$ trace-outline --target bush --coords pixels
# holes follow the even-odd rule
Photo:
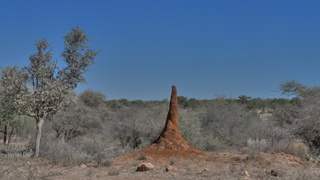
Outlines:
[[[230,149],[230,147],[235,147],[235,149],[245,146],[249,137],[249,130],[251,125],[257,118],[256,114],[248,112],[245,108],[234,101],[230,101],[226,99],[217,99],[208,104],[206,107],[200,121],[201,121],[202,135],[207,142],[203,144],[210,144],[217,144],[222,145],[221,148]],[[212,149],[212,147],[207,147],[204,149]]]
[[[179,124],[183,138],[184,138],[189,142],[191,146],[198,147],[196,148],[202,149],[204,145],[203,146],[204,140],[202,133],[201,135],[202,130],[200,118],[201,112],[189,109],[184,109],[180,108],[179,111]]]
[[[285,152],[285,153],[294,155],[299,157],[303,159],[305,159],[307,155],[309,152],[309,148],[304,143],[300,142],[293,142],[289,144]]]
[[[93,157],[84,152],[82,152],[76,147],[72,146],[66,142],[60,140],[60,141],[55,139],[47,142],[42,145],[42,147],[41,156],[46,158],[50,160],[53,164],[60,164],[65,166],[72,165],[80,165],[88,162],[92,160],[94,158]]]
[[[124,148],[128,147],[132,149],[138,149],[146,146],[151,144],[159,135],[165,123],[167,108],[163,105],[157,105],[152,107],[124,107],[117,111],[114,123],[114,127],[113,131],[116,137],[119,138],[121,146]]]
[[[261,152],[265,150],[267,146],[267,141],[265,139],[257,140],[256,138],[256,140],[249,138],[247,141],[247,143],[248,147],[249,147],[254,150],[260,151]]]
[[[82,102],[84,104],[89,107],[94,108],[96,108],[100,106],[105,103],[106,99],[106,97],[103,93],[96,91],[89,90],[85,90],[85,91],[81,93],[78,97],[78,101]]]
[[[89,134],[81,138],[77,141],[75,142],[71,142],[74,144],[81,144],[81,146],[80,146],[82,151],[88,154],[93,155],[101,153],[107,149],[114,146],[113,142],[112,142],[113,140],[100,134],[94,135],[96,134]],[[80,141],[82,142],[79,142]]]

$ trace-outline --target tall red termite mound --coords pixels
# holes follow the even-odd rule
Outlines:
[[[172,86],[172,91],[170,103],[169,110],[167,117],[165,126],[160,136],[156,139],[152,145],[145,148],[146,152],[148,150],[170,150],[181,151],[185,151],[191,148],[188,142],[183,138],[179,129],[178,112],[178,101],[177,90],[175,86]]]

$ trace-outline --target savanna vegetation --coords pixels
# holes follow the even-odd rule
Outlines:
[[[179,96],[179,108],[180,127],[184,138],[189,141],[192,146],[204,151],[241,153],[249,149],[264,152],[282,152],[296,155],[305,158],[319,153],[318,113],[317,96],[320,91],[317,87],[310,88],[292,81],[280,85],[284,94],[294,93],[295,97],[291,98],[265,99],[245,97],[241,96],[237,99],[230,99],[223,97],[205,100],[200,100]],[[137,151],[151,144],[160,133],[164,125],[168,107],[168,100],[152,101],[143,101],[139,100],[131,101],[125,99],[113,100],[107,100],[105,95],[100,92],[87,90],[78,95],[69,94],[67,99],[69,102],[48,119],[44,125],[39,155],[51,160],[55,163],[78,164],[94,160],[100,164],[105,159]],[[27,142],[26,146],[34,153],[36,134],[36,122],[26,115],[20,115],[15,111],[8,111],[5,101],[6,96],[2,96],[1,115],[1,136],[6,144],[13,142]]]
[[[126,99],[108,100],[104,94],[96,91],[87,90],[77,95],[73,92],[79,83],[85,83],[84,74],[93,63],[98,51],[92,50],[86,45],[89,39],[80,28],[76,26],[65,37],[65,48],[61,56],[67,67],[59,69],[56,62],[52,60],[53,55],[50,50],[48,42],[44,39],[36,42],[36,53],[30,56],[30,64],[22,69],[16,66],[2,68],[0,86],[0,129],[2,142],[1,149],[3,153],[18,153],[44,157],[54,163],[73,164],[79,164],[94,160],[99,165],[108,165],[105,159],[137,151],[151,144],[160,133],[164,125],[168,109],[168,100],[143,101],[139,100],[130,101]],[[179,96],[179,114],[180,128],[184,138],[190,142],[191,146],[204,151],[241,153],[250,150],[266,152],[282,152],[296,155],[302,158],[306,158],[319,155],[320,145],[320,87],[309,87],[294,81],[288,81],[279,86],[284,98],[263,99],[250,97],[245,95],[232,99],[221,96],[212,99],[202,100]]]

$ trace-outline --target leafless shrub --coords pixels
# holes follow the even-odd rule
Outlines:
[[[257,113],[253,114],[249,112],[242,106],[235,102],[224,99],[217,99],[213,101],[206,107],[205,112],[201,118],[202,135],[206,138],[206,142],[209,146],[205,149],[212,149],[212,145],[216,147],[217,143],[222,145],[221,148],[225,149],[235,147],[242,147],[246,145],[246,142],[249,137],[249,128],[252,123],[257,119]]]
[[[129,147],[133,149],[144,147],[151,144],[156,138],[160,133],[162,129],[165,122],[165,118],[167,109],[167,105],[158,105],[151,107],[124,107],[117,111],[115,119],[117,120],[114,124],[114,130],[113,130],[115,134],[119,139],[122,147]]]
[[[179,111],[179,126],[181,130],[182,134],[183,137],[193,146],[200,148],[204,147],[204,139],[203,137],[201,123],[200,118],[203,113],[200,109],[196,109],[198,110],[196,111],[192,109],[184,109],[180,108]]]
[[[86,136],[82,137],[77,140],[73,142],[71,142],[72,144],[77,145],[77,143],[81,150],[86,153],[92,155],[98,154],[111,147],[113,147],[113,139],[109,138],[111,137],[106,137],[101,134],[93,134],[91,133]],[[79,146],[79,144],[80,144],[82,145]]]
[[[71,145],[71,144],[62,140],[57,139],[53,136],[44,136],[43,140],[41,142],[42,148],[40,154],[42,157],[46,158],[52,162],[50,163],[56,164],[60,164],[65,166],[72,165],[79,165],[84,164],[88,162],[93,159],[93,157],[82,151],[79,147]]]

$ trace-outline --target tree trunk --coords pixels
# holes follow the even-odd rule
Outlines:
[[[14,136],[14,127],[11,127],[11,130],[8,136],[8,139],[7,144],[9,145]]]
[[[3,131],[4,134],[3,139],[3,143],[6,144],[7,140],[7,136],[8,132],[7,129],[7,125],[5,125],[4,128],[4,133]]]
[[[42,133],[42,127],[44,122],[44,118],[42,117],[37,117],[36,121],[37,123],[37,134],[35,148],[35,153],[34,157],[36,158],[39,157],[40,146],[40,142]]]

